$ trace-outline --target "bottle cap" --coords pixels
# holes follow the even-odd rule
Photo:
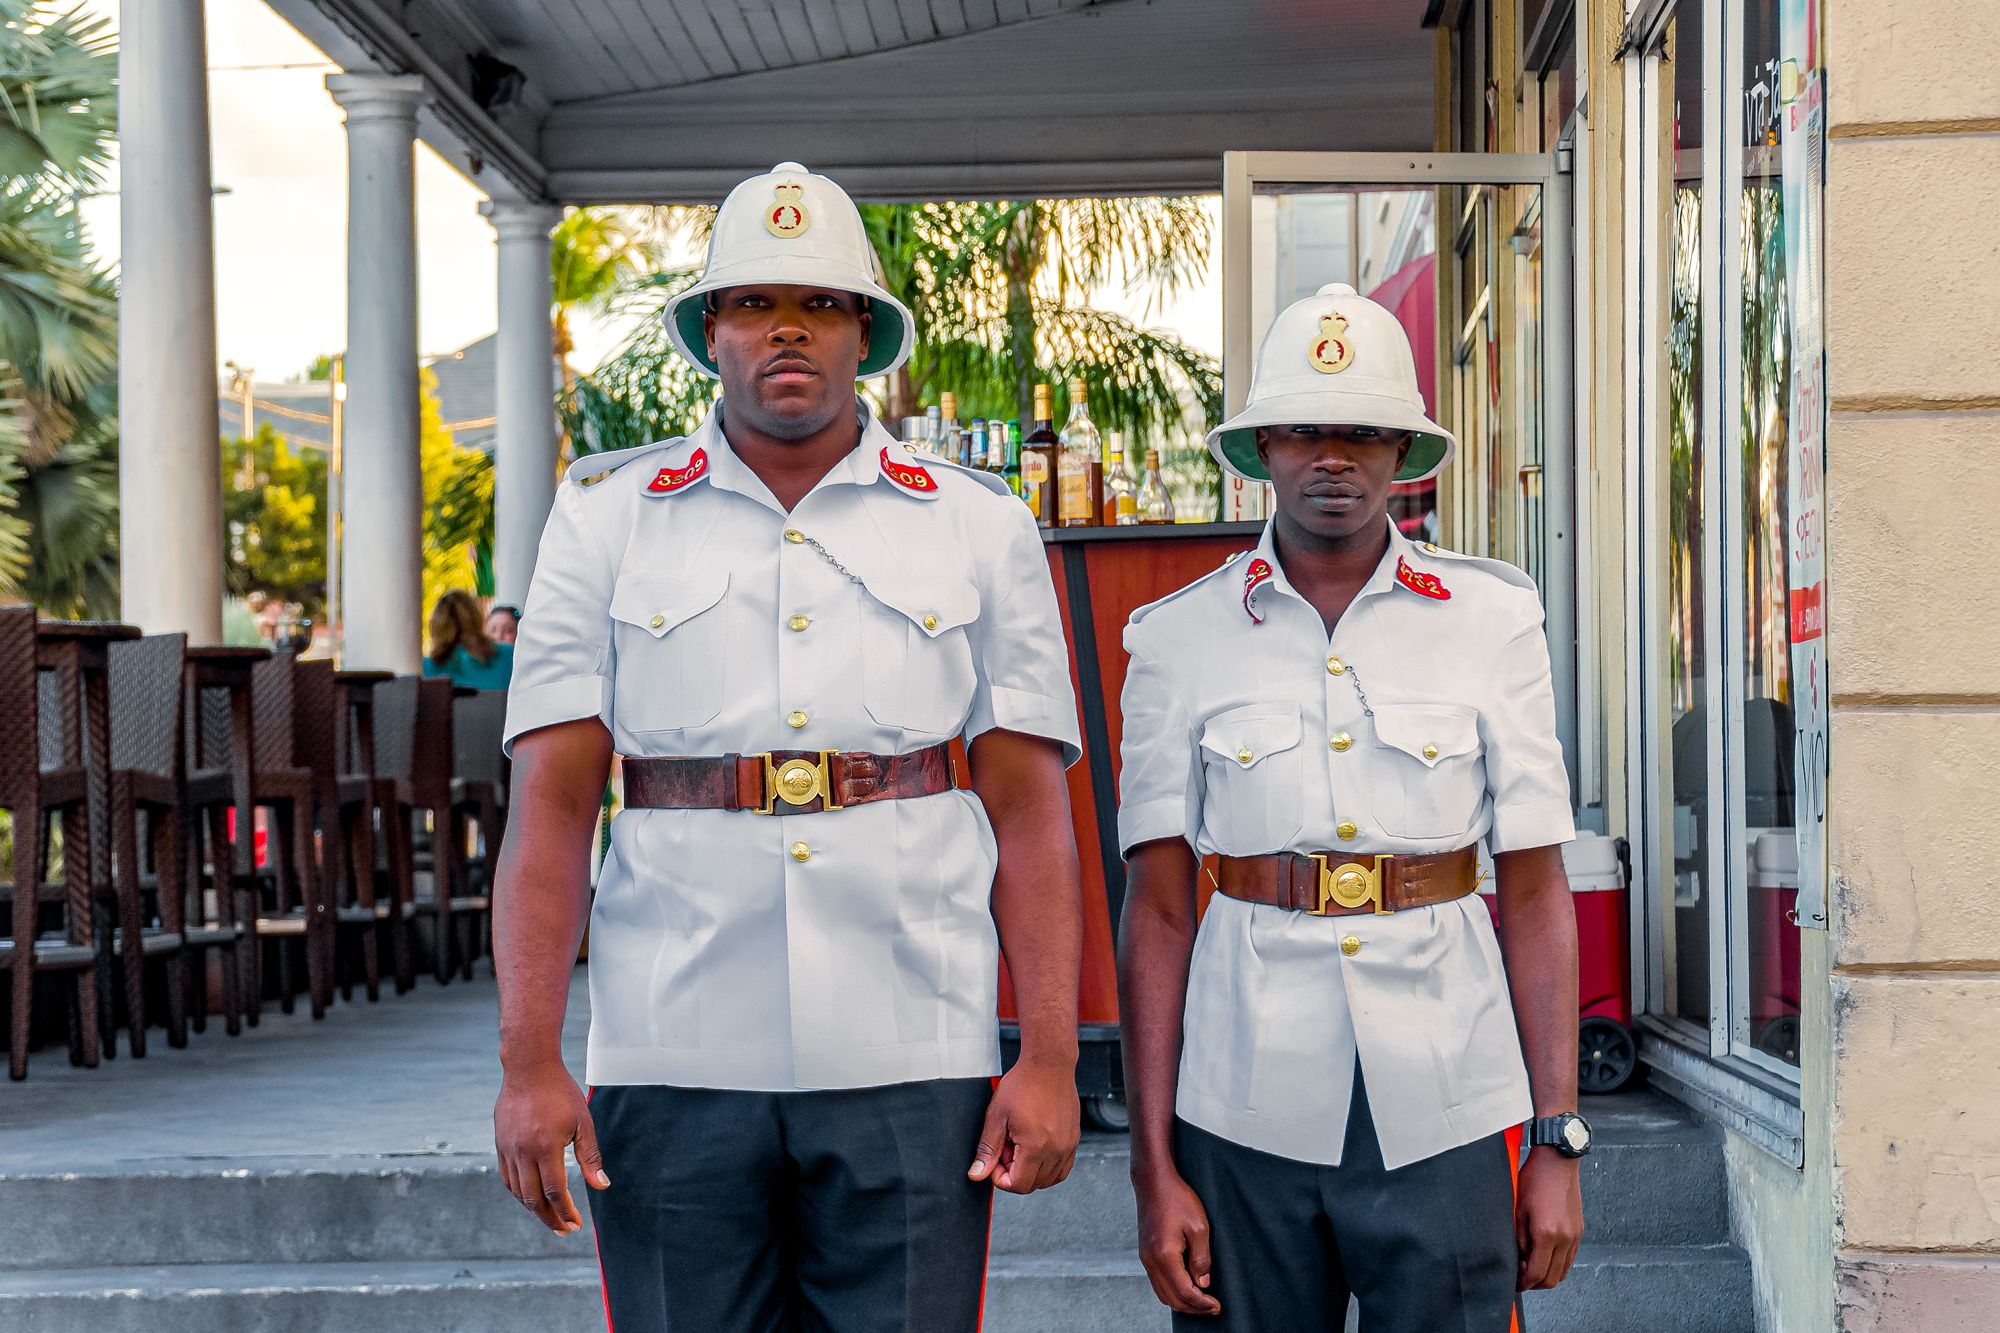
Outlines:
[[[1070,392],[1072,399],[1080,402],[1085,400],[1087,392],[1086,381],[1081,377],[1073,377],[1070,382]]]
[[[955,419],[957,415],[957,402],[955,393],[948,391],[940,393],[940,407],[941,415],[948,419]]]

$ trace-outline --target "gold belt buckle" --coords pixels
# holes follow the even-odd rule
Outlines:
[[[773,814],[778,800],[795,807],[805,806],[816,798],[821,799],[823,810],[837,810],[842,808],[834,793],[830,770],[830,760],[837,751],[820,751],[818,760],[792,759],[781,765],[775,764],[768,752],[762,756],[764,769],[763,802],[754,812],[764,815]]]
[[[1348,910],[1371,905],[1375,915],[1390,915],[1393,911],[1383,903],[1383,871],[1394,855],[1382,854],[1374,856],[1372,866],[1358,861],[1350,861],[1336,867],[1330,866],[1326,854],[1314,853],[1310,855],[1318,868],[1318,903],[1316,908],[1306,910],[1307,915],[1326,916],[1333,904]]]

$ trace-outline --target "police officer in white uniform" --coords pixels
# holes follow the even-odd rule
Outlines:
[[[1339,1329],[1353,1293],[1365,1333],[1507,1330],[1517,1289],[1554,1286],[1569,1269],[1582,1229],[1577,1161],[1589,1134],[1576,1112],[1577,939],[1559,845],[1574,837],[1539,602],[1532,582],[1512,566],[1409,541],[1386,516],[1391,482],[1436,476],[1456,450],[1452,437],[1426,417],[1406,336],[1388,311],[1338,283],[1282,312],[1264,341],[1248,408],[1209,436],[1211,452],[1230,473],[1274,485],[1276,510],[1255,550],[1130,618],[1119,825],[1130,874],[1121,937],[1121,994],[1143,1261],[1177,1328]],[[1502,941],[1475,892],[1480,839],[1496,854]],[[1539,1118],[1515,1205],[1505,1130]],[[1213,855],[1218,889],[1196,927],[1198,857]]]
[[[753,1333],[797,1329],[957,1333],[977,1327],[993,1185],[1024,1194],[1066,1176],[1080,1135],[1074,1073],[1082,902],[1063,771],[1080,753],[1075,707],[1054,592],[1032,517],[1002,484],[893,442],[853,393],[855,379],[891,373],[909,355],[911,314],[884,288],[856,207],[832,181],[786,162],[737,186],[718,213],[704,276],[665,311],[676,347],[725,388],[720,403],[688,438],[578,460],[555,499],[520,628],[506,728],[515,762],[514,809],[499,871],[496,930],[504,1075],[495,1130],[508,1187],[557,1232],[580,1229],[562,1159],[570,1142],[589,1185],[610,1320],[620,1333]],[[624,796],[591,908],[589,1102],[559,1060],[563,1004],[583,919],[598,797],[613,753],[622,756]],[[1001,1081],[995,985],[1002,950],[1020,1003],[1022,1055]],[[970,747],[970,790],[957,783],[946,745],[962,735]]]

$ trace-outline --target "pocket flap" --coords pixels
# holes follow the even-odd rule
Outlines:
[[[907,578],[890,575],[879,575],[864,581],[864,585],[871,596],[886,608],[900,614],[932,639],[955,628],[972,623],[979,617],[980,603],[978,589],[971,583],[960,579]]]
[[[1444,760],[1473,753],[1479,748],[1476,711],[1463,706],[1448,704],[1386,703],[1374,705],[1374,720],[1377,737],[1382,744],[1405,753],[1429,768]]]
[[[609,614],[614,619],[643,630],[658,638],[717,604],[728,586],[728,573],[718,571],[703,576],[684,578],[643,576],[622,578],[615,587],[609,606]]]
[[[1208,719],[1203,728],[1200,744],[1206,750],[1228,762],[1248,768],[1270,756],[1296,747],[1300,741],[1302,725],[1300,711],[1296,705],[1260,703],[1224,711]]]

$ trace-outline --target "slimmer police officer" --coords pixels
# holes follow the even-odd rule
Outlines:
[[[726,393],[688,438],[578,460],[554,501],[520,631],[506,729],[515,762],[514,805],[495,900],[504,1077],[495,1134],[508,1187],[553,1230],[580,1229],[563,1162],[569,1144],[588,1183],[610,1320],[619,1333],[773,1333],[788,1329],[968,1333],[978,1325],[993,1185],[1023,1194],[1066,1177],[1080,1137],[1074,1074],[1082,908],[1063,769],[1079,752],[1075,706],[1054,592],[1032,517],[998,482],[895,443],[853,393],[856,379],[892,373],[911,349],[911,313],[881,285],[858,211],[834,182],[789,162],[737,186],[718,212],[704,275],[665,310],[675,346]],[[559,1058],[564,1003],[583,921],[598,800],[613,752],[623,756],[624,799],[591,908],[589,1103]],[[1003,949],[1021,1009],[1021,1059],[998,1084],[997,969]],[[969,742],[971,790],[957,786],[946,744]]]
[[[1179,1329],[1339,1329],[1352,1292],[1366,1333],[1508,1330],[1517,1290],[1556,1285],[1571,1266],[1583,1228],[1577,1161],[1590,1140],[1576,1108],[1577,937],[1559,846],[1574,836],[1539,603],[1533,583],[1513,566],[1409,541],[1386,516],[1391,483],[1434,477],[1453,457],[1455,440],[1426,417],[1406,336],[1389,312],[1338,283],[1282,312],[1263,342],[1248,408],[1209,436],[1210,451],[1231,474],[1274,485],[1276,509],[1255,551],[1132,616],[1126,635],[1120,838],[1130,863],[1121,944],[1121,996],[1143,1263]],[[1480,840],[1495,854],[1501,938],[1475,891]],[[1534,1116],[1530,1151],[1516,1189],[1505,1131]],[[1198,856],[1218,856],[1217,891],[1196,927]]]

